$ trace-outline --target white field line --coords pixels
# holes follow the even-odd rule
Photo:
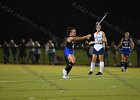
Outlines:
[[[13,81],[1,80],[0,83],[16,83],[29,82],[41,82],[45,80],[19,80]]]
[[[11,81],[7,80],[0,80],[0,83],[16,83],[29,82],[44,82],[44,80],[13,80],[15,81],[9,80]],[[74,78],[66,79],[49,79],[49,81],[52,81],[63,80],[61,81],[66,80],[77,80],[80,81],[78,80],[84,81],[82,80],[86,80],[88,79],[76,78],[72,77]],[[114,78],[92,78],[94,79],[89,79],[92,80],[109,80]]]

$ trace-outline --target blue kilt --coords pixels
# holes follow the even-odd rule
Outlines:
[[[70,49],[66,47],[64,49],[64,53],[65,57],[68,57],[70,53],[70,55],[71,55],[75,54],[74,53],[73,49]]]
[[[130,55],[131,51],[131,49],[129,48],[121,48],[121,54],[128,56]]]

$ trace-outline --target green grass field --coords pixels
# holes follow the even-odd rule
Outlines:
[[[101,76],[92,75],[90,76],[88,75],[89,69],[89,67],[85,66],[74,66],[70,74],[70,79],[62,79],[62,70],[65,66],[37,65],[5,65],[1,64],[0,67],[0,100],[140,100],[140,68],[130,68],[129,67],[128,72],[121,72],[119,67],[105,67],[104,74]],[[97,73],[98,69],[98,67],[95,68],[95,73]]]

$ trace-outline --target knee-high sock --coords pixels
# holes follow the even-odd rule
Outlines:
[[[128,66],[128,62],[125,62],[125,67],[124,65],[125,70],[126,70]]]
[[[100,62],[99,67],[99,72],[103,73],[104,66],[104,62]]]
[[[67,62],[67,65],[65,69],[67,71],[67,75],[68,75],[72,68],[73,64],[72,62]]]
[[[93,72],[94,70],[95,64],[96,63],[91,61],[90,70],[91,71]]]
[[[125,68],[125,62],[121,62],[121,68]]]

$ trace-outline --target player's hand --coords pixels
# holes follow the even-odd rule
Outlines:
[[[87,37],[86,38],[89,40],[92,35],[90,34],[85,36]]]
[[[90,41],[89,44],[90,45],[94,43],[94,41]]]

